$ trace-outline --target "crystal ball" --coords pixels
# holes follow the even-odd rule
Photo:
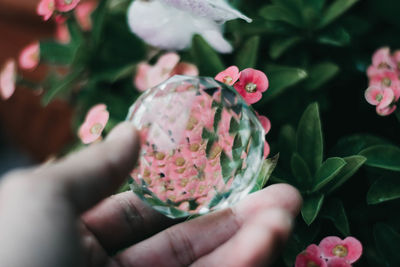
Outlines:
[[[141,147],[137,165],[131,174],[130,184],[133,191],[143,200],[160,212],[171,218],[176,218],[205,213],[231,206],[247,195],[254,186],[263,164],[264,137],[265,133],[253,110],[233,88],[208,77],[174,76],[163,83],[145,92],[131,107],[127,119],[134,124],[141,134]]]

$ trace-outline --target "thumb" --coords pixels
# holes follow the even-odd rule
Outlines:
[[[66,194],[67,199],[79,212],[83,212],[91,207],[104,198],[115,192],[118,188],[128,176],[135,166],[140,148],[139,134],[133,125],[127,122],[124,122],[116,127],[109,135],[105,141],[91,146],[75,154],[73,154],[57,163],[42,170],[40,175],[53,179],[62,186],[61,191]]]

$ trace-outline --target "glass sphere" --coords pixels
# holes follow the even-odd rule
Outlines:
[[[203,214],[232,205],[247,195],[254,186],[263,164],[264,138],[265,133],[253,110],[233,88],[207,77],[174,76],[163,83],[145,92],[131,107],[127,120],[131,121],[141,133],[141,149],[137,165],[131,174],[131,188],[138,196],[157,210],[171,218],[177,218],[197,214]]]

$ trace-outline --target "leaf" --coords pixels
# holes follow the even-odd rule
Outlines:
[[[338,155],[344,157],[358,154],[358,153],[367,148],[376,145],[390,144],[390,142],[382,138],[373,135],[367,134],[356,134],[341,138],[332,150],[330,154],[333,155]]]
[[[46,91],[41,99],[42,105],[46,106],[47,105],[58,95],[63,92],[70,89],[72,85],[76,80],[82,74],[82,70],[80,69],[75,69],[74,71],[70,73],[66,76],[54,83],[55,84]]]
[[[390,175],[377,179],[372,185],[369,190],[367,194],[367,204],[377,204],[388,201],[400,198],[400,175]]]
[[[325,11],[319,24],[319,28],[322,28],[326,26],[331,23],[345,12],[355,4],[359,0],[337,0],[329,6]]]
[[[337,157],[332,157],[334,158],[328,158],[321,166],[317,171],[315,175],[314,182],[314,186],[313,190],[314,192],[319,190],[332,180],[343,168],[346,164],[346,161],[341,158]]]
[[[313,195],[305,196],[303,206],[301,211],[302,215],[303,218],[307,225],[310,225],[316,218],[322,206],[324,198],[324,194],[315,194]]]
[[[260,41],[260,37],[258,36],[254,36],[249,39],[244,45],[242,49],[238,52],[236,59],[236,64],[239,69],[251,68],[255,68],[257,60],[258,56],[258,50]]]
[[[376,145],[365,149],[359,153],[361,155],[367,158],[365,165],[394,171],[400,171],[400,148],[396,146],[388,145]]]
[[[317,41],[320,43],[340,47],[345,46],[349,44],[351,40],[351,36],[350,35],[344,28],[340,27],[336,27],[334,28],[329,30],[322,33],[317,37]]]
[[[394,230],[394,229],[387,225],[382,223],[379,223],[374,226],[373,233],[375,241],[375,246],[380,254],[382,259],[387,262],[387,266],[393,267],[400,266],[400,252],[399,254],[400,246],[400,234]]]
[[[231,134],[236,134],[239,130],[239,124],[237,120],[233,117],[232,117],[230,121],[230,125],[229,132]]]
[[[214,121],[213,124],[214,132],[217,132],[219,123],[220,123],[222,116],[222,107],[219,105],[216,109],[214,117]]]
[[[300,155],[296,153],[293,153],[291,159],[291,167],[292,173],[300,189],[306,189],[310,187],[312,177],[309,168],[306,163]]]
[[[236,160],[236,161],[232,159],[223,151],[222,150],[220,159],[221,169],[222,175],[225,183],[227,183],[233,176],[233,171],[237,170],[241,165],[242,167],[243,160],[241,159]]]
[[[287,164],[289,164],[292,155],[296,148],[296,133],[294,128],[290,125],[283,125],[279,133],[278,145],[280,153],[280,156],[282,160],[281,162],[286,165]]]
[[[71,64],[74,59],[74,56],[77,50],[68,45],[61,44],[57,42],[51,41],[41,41],[40,44],[40,60],[48,63],[53,64],[66,65]]]
[[[350,234],[350,229],[348,219],[343,205],[342,200],[334,198],[336,199],[331,199],[329,202],[324,205],[324,207],[321,212],[321,216],[328,219],[332,221],[336,228],[345,236],[349,236]]]
[[[218,73],[222,71],[225,68],[219,56],[201,36],[195,35],[193,38],[191,53],[194,62],[199,69],[201,74],[206,76],[210,76],[214,77]]]
[[[298,27],[302,25],[301,21],[297,15],[289,9],[284,6],[280,5],[268,5],[261,9],[260,13],[260,17],[261,16],[267,20],[278,21],[282,21],[292,25],[293,26]]]
[[[322,163],[323,155],[323,139],[318,104],[314,103],[309,105],[301,117],[297,131],[296,149],[299,154],[305,161],[310,169],[311,175],[315,174],[316,170],[318,170]]]
[[[92,31],[91,32],[92,39],[96,46],[100,41],[103,30],[105,19],[107,12],[107,8],[108,0],[101,0],[98,5],[96,9],[94,11],[91,16],[93,27]]]
[[[276,59],[278,58],[287,51],[287,50],[295,45],[301,41],[301,38],[299,37],[293,36],[295,37],[287,37],[278,39],[274,39],[271,43],[269,53],[272,59]]]
[[[267,183],[269,179],[277,164],[279,158],[279,154],[278,154],[273,157],[265,160],[264,160],[261,171],[260,172],[257,179],[256,184],[251,191],[251,193],[261,190]]]
[[[309,90],[313,90],[317,89],[330,80],[335,76],[336,76],[339,71],[339,67],[335,64],[330,62],[325,62],[327,63],[322,63],[315,65],[308,70],[309,75],[307,80],[305,80],[304,87]]]
[[[344,161],[345,159],[346,164],[339,172],[325,187],[327,189],[327,193],[329,194],[342,185],[357,172],[360,167],[365,163],[366,159],[365,157],[357,155],[343,158]]]
[[[284,92],[288,88],[298,83],[303,80],[307,77],[307,72],[303,69],[293,67],[281,66],[274,66],[270,65],[272,66],[267,66],[265,73],[266,73],[269,79],[270,86],[268,90],[264,94],[263,99],[259,102],[264,103],[270,100]]]

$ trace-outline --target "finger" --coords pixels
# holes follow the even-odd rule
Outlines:
[[[160,231],[173,224],[173,221],[155,210],[143,202],[132,192],[125,192],[110,197],[97,205],[94,209],[90,210],[81,217],[86,226],[96,237],[101,244],[103,248],[110,252],[116,251],[120,250],[159,232]]]
[[[78,211],[84,211],[102,199],[115,191],[128,176],[136,161],[139,149],[139,138],[134,127],[128,123],[123,123],[116,127],[110,134],[106,141],[92,146],[73,155],[55,164],[40,169],[34,174],[46,178],[60,187],[59,191],[64,194]]]
[[[209,254],[201,258],[192,265],[193,267],[210,266],[219,266],[221,263],[222,258],[225,266],[234,267],[250,266],[254,267],[259,266],[265,266],[270,263],[278,249],[288,238],[292,225],[292,216],[284,210],[278,209],[274,209],[263,212],[243,226],[241,230],[228,241]]]
[[[241,227],[245,223],[255,215],[266,210],[279,208],[284,210],[293,217],[298,213],[301,205],[301,197],[297,190],[288,185],[281,184],[279,185],[274,185],[251,195],[235,207],[207,215],[172,227],[156,235],[149,239],[131,247],[117,256],[115,260],[122,266],[185,266],[190,264],[199,258],[209,253],[232,237]]]

